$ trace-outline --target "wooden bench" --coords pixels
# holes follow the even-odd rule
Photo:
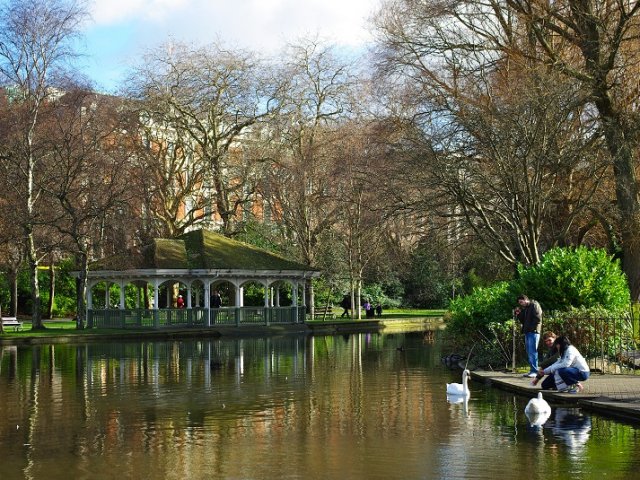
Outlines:
[[[9,326],[14,328],[14,332],[22,329],[23,323],[18,321],[16,317],[2,317],[2,320],[3,328]]]
[[[314,319],[321,318],[328,318],[335,319],[336,315],[333,311],[333,307],[331,306],[327,306],[329,307],[316,307],[314,310]]]

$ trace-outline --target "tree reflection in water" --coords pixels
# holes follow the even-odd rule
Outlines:
[[[460,371],[450,371],[441,364],[442,349],[437,334],[411,333],[322,336],[299,336],[91,344],[0,347],[0,479],[8,478],[176,478],[385,478],[499,478],[505,471],[530,476],[532,471],[544,473],[545,480],[565,476],[546,467],[545,453],[555,444],[570,447],[555,450],[565,468],[580,461],[581,472],[592,477],[605,474],[603,463],[591,461],[607,446],[620,456],[606,462],[606,471],[612,475],[640,469],[639,446],[630,426],[601,419],[595,428],[583,413],[558,408],[533,437],[523,412],[526,399],[475,383],[469,402],[449,404],[443,386],[460,378]],[[532,455],[531,440],[536,442],[536,455]]]

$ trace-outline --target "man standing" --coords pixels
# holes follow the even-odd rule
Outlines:
[[[211,319],[213,323],[215,323],[217,319],[218,312],[222,305],[222,300],[220,294],[215,289],[211,297],[212,319]]]
[[[344,310],[341,316],[341,318],[350,316],[349,315],[349,313],[351,309],[351,299],[350,295],[346,294],[345,294],[341,302],[341,306]]]
[[[513,311],[522,325],[522,332],[525,337],[525,348],[527,353],[530,370],[529,373],[522,375],[526,377],[533,378],[537,377],[538,367],[538,355],[537,351],[540,335],[542,319],[542,310],[538,302],[534,300],[530,300],[526,295],[520,295],[517,299],[519,306]]]

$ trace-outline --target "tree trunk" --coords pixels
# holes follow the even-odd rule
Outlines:
[[[640,240],[638,236],[640,229],[640,206],[638,181],[635,170],[635,163],[636,159],[633,152],[637,147],[632,139],[636,133],[628,131],[619,113],[615,109],[604,91],[593,90],[595,94],[600,94],[600,100],[596,104],[603,120],[604,134],[608,149],[612,158],[616,190],[616,197],[618,209],[620,213],[620,226],[623,254],[623,269],[627,277],[632,302],[638,302],[640,295]]]
[[[80,330],[84,329],[86,322],[86,299],[87,289],[88,263],[88,256],[84,251],[80,255],[80,269],[76,291],[76,329]]]
[[[361,309],[362,301],[362,282],[361,278],[358,278],[356,284],[356,291],[357,303],[354,308],[357,308],[357,319],[360,320],[362,319],[362,307]]]
[[[38,271],[38,262],[33,233],[29,228],[27,234],[27,253],[30,272],[31,297],[32,303],[32,329],[37,330],[44,328],[42,321],[40,307],[41,309],[41,300],[39,288]]]
[[[53,318],[53,312],[55,297],[55,284],[56,280],[55,273],[55,268],[52,258],[49,268],[49,276],[50,280],[49,291],[49,298],[47,308],[47,313],[46,318],[51,319]]]
[[[11,270],[9,274],[9,279],[11,291],[10,294],[10,316],[14,316],[17,317],[18,311],[17,312],[18,302],[18,273],[17,268]]]
[[[312,281],[309,281],[309,290],[308,288],[309,296],[309,301],[308,305],[309,305],[308,309],[313,319],[313,315],[315,307],[314,308],[315,302],[315,293],[313,283]]]

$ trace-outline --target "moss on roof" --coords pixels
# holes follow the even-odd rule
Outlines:
[[[231,270],[282,270],[286,271],[295,270],[315,270],[309,266],[288,260],[275,254],[251,245],[230,239],[219,234],[203,230],[199,230],[187,233],[175,239],[155,239],[151,244],[141,248],[131,250],[125,255],[112,256],[92,263],[91,270],[113,270],[118,271],[138,269],[197,269],[214,270],[218,269]]]

